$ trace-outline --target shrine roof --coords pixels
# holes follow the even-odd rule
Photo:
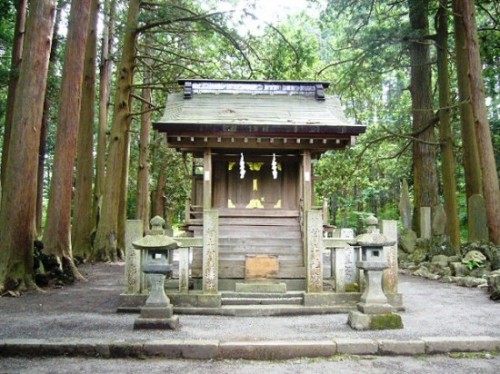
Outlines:
[[[210,132],[237,137],[239,133],[252,134],[288,134],[288,136],[308,134],[328,134],[357,135],[365,131],[365,126],[353,123],[346,118],[338,98],[326,95],[323,90],[330,85],[326,82],[282,81],[203,80],[199,79],[189,80],[179,80],[180,85],[184,87],[183,91],[169,94],[164,116],[153,124],[156,130],[173,135],[193,135]]]

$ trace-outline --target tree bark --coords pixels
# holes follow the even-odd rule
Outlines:
[[[55,0],[40,0],[31,3],[23,52],[15,103],[12,118],[9,153],[5,167],[5,183],[3,187],[2,202],[0,212],[0,290],[24,289],[33,285],[33,251],[37,174],[37,153],[40,137],[40,131],[47,77],[55,10]]]
[[[461,0],[462,12],[469,66],[469,78],[471,93],[471,101],[474,117],[476,134],[479,152],[482,173],[483,189],[487,212],[489,239],[495,244],[500,244],[500,192],[495,158],[489,125],[487,108],[485,103],[484,84],[482,74],[482,69],[479,50],[479,45],[475,15],[475,5],[473,0]]]
[[[24,38],[25,34],[27,6],[28,0],[16,0],[14,2],[16,9],[16,21],[14,33],[14,41],[12,50],[10,72],[10,76],[8,88],[8,93],[6,107],[6,118],[4,130],[2,153],[1,171],[0,175],[1,179],[1,184],[3,187],[5,180],[5,174],[9,148],[9,143],[13,118],[13,114],[15,98],[19,76],[19,69],[22,58]]]
[[[119,203],[118,219],[117,230],[117,253],[121,259],[123,256],[126,251],[126,245],[125,241],[126,231],[127,211],[128,189],[129,171],[130,149],[130,134],[131,133],[127,132],[125,151],[122,155],[122,175],[120,179],[119,183],[121,187]]]
[[[464,168],[467,203],[472,195],[478,194],[483,195],[481,168],[478,147],[475,130],[474,119],[470,98],[470,86],[468,76],[468,58],[466,49],[465,36],[460,0],[453,0],[454,28],[455,42],[456,54],[455,52],[457,75],[457,83],[459,96],[460,106],[461,135],[463,148],[463,164]],[[469,232],[471,229],[472,222],[468,220]]]
[[[146,63],[144,77],[144,83],[146,86],[142,91],[142,97],[149,103],[143,102],[142,107],[141,123],[139,145],[139,160],[137,182],[137,207],[136,218],[143,220],[143,227],[147,228],[149,224],[149,150],[150,140],[151,118],[151,89],[147,85],[151,83],[151,71],[146,60]]]
[[[460,254],[460,233],[458,215],[458,209],[456,197],[455,160],[453,149],[453,142],[450,115],[450,88],[448,66],[448,19],[447,10],[448,0],[440,0],[436,19],[437,23],[436,29],[437,33],[437,53],[438,75],[439,97],[439,129],[442,159],[441,167],[444,197],[444,205],[447,221],[447,231],[451,243],[457,254]]]
[[[413,130],[421,141],[413,141],[413,160],[415,203],[415,209],[426,206],[433,207],[438,204],[438,178],[436,166],[436,146],[425,143],[435,142],[434,128],[431,124],[432,119],[431,74],[431,68],[429,56],[429,42],[426,38],[429,34],[428,12],[429,0],[408,0],[410,21],[411,27],[413,32],[411,37],[410,48],[411,71],[410,90],[412,101]],[[415,218],[414,223],[419,221]]]
[[[102,196],[104,192],[104,184],[106,161],[106,150],[108,123],[108,114],[112,64],[112,44],[114,33],[115,11],[115,0],[107,0],[105,4],[105,10],[107,17],[104,25],[101,49],[101,58],[99,84],[99,115],[97,137],[96,162],[96,172],[94,188],[93,221],[96,231],[100,217],[100,213],[102,205]]]
[[[165,217],[166,215],[165,207],[166,203],[165,198],[165,194],[164,190],[167,183],[166,166],[164,163],[160,164],[161,169],[160,169],[156,187],[152,193],[151,216],[154,217],[156,216]],[[149,221],[148,224],[146,227],[149,227]]]
[[[42,123],[40,133],[40,142],[38,152],[37,195],[36,215],[35,228],[37,237],[41,237],[43,233],[43,221],[44,199],[46,154],[47,148],[47,140],[50,118],[50,111],[57,91],[56,76],[56,66],[58,58],[57,54],[59,43],[58,33],[61,17],[62,0],[57,0],[57,10],[55,19],[49,63],[47,87],[44,100]]]
[[[90,257],[92,250],[92,233],[93,229],[92,210],[93,166],[93,137],[95,106],[96,54],[96,38],[99,4],[99,0],[91,0],[90,16],[89,23],[88,37],[85,54],[84,76],[83,85],[78,136],[76,177],[73,222],[72,228],[73,250],[73,256],[77,256],[86,259]]]
[[[61,263],[63,270],[77,279],[84,280],[73,263],[71,243],[71,208],[74,168],[81,102],[85,47],[87,42],[88,34],[90,4],[91,0],[72,1],[71,7],[61,84],[61,97],[59,105],[58,120],[53,168],[46,225],[44,233],[44,251],[49,254],[55,255]]]
[[[129,4],[127,23],[125,29],[122,57],[119,65],[117,86],[114,104],[114,113],[108,150],[107,171],[105,178],[102,213],[97,230],[95,245],[95,260],[116,260],[119,209],[121,193],[121,185],[115,182],[121,180],[123,173],[123,167],[122,156],[126,150],[128,133],[130,124],[130,97],[134,71],[136,47],[136,32],[141,0],[131,0]]]

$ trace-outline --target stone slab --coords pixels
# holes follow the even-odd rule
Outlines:
[[[421,339],[425,342],[426,349],[426,353],[430,354],[434,354],[454,352],[469,352],[492,351],[496,351],[500,350],[500,338],[496,338],[483,336],[469,337],[425,337]]]
[[[220,294],[214,294],[192,293],[185,294],[173,293],[169,293],[168,296],[174,306],[174,312],[179,307],[188,307],[211,308],[220,308],[222,304]]]
[[[344,306],[348,309],[355,308],[356,303],[359,302],[361,294],[359,293],[328,293],[325,292],[321,293],[304,293],[304,306]]]
[[[217,359],[219,356],[219,341],[215,340],[205,340],[201,341],[195,340],[166,340],[152,340],[144,343],[144,354],[147,356],[155,356],[165,358],[175,358],[198,359]]]
[[[375,340],[369,339],[360,339],[342,338],[338,338],[334,340],[337,347],[337,354],[366,355],[378,354],[378,344]]]
[[[384,355],[418,355],[425,354],[425,342],[420,340],[414,340],[404,341],[384,339],[385,340],[378,340],[379,354]]]
[[[109,343],[110,358],[115,358],[138,357],[143,357],[143,342],[139,341],[121,340],[116,340]]]
[[[258,342],[222,342],[220,345],[220,359],[236,359],[259,360],[279,360],[296,358],[301,357],[328,357],[333,356],[337,352],[335,343],[331,341],[297,341],[293,342],[289,341],[262,341]]]
[[[235,283],[235,292],[266,293],[287,293],[287,288],[286,283],[269,283],[251,282],[246,283]]]

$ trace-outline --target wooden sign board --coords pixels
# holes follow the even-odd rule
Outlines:
[[[245,280],[261,280],[274,279],[278,278],[279,270],[279,260],[277,256],[269,255],[258,255],[254,256],[246,256],[245,263]]]

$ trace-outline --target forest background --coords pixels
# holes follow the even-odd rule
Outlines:
[[[178,78],[290,80],[315,80],[331,82],[329,93],[339,96],[348,116],[368,129],[346,152],[329,152],[315,162],[317,206],[327,199],[330,206],[330,224],[361,229],[362,218],[371,212],[382,219],[400,219],[400,194],[407,189],[417,216],[419,207],[443,205],[447,215],[448,244],[456,250],[469,239],[470,223],[467,200],[474,195],[483,196],[489,240],[500,245],[500,198],[498,190],[500,135],[500,4],[494,0],[375,0],[301,1],[299,10],[284,12],[279,18],[259,16],[257,1],[115,0],[0,0],[0,113],[2,154],[1,183],[3,189],[0,216],[0,290],[31,288],[36,266],[33,243],[46,254],[53,255],[59,267],[72,276],[81,279],[73,259],[96,261],[117,260],[124,247],[125,219],[138,218],[147,223],[152,216],[161,215],[174,225],[182,223],[186,201],[190,194],[190,177],[194,160],[167,148],[159,134],[151,131],[151,122],[161,117],[168,93],[179,89]],[[413,229],[419,233],[418,220],[413,219]]]

